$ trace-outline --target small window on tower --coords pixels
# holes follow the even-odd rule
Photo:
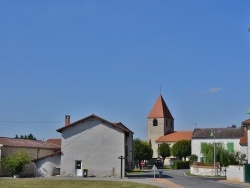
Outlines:
[[[153,122],[153,126],[157,126],[158,124],[158,123],[157,119],[154,119]]]

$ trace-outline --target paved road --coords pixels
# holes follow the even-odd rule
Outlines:
[[[163,171],[163,176],[162,178],[158,178],[158,172],[155,179],[154,178],[153,172],[147,172],[129,176],[126,178],[129,180],[137,182],[146,183],[162,187],[179,188],[185,187],[186,188],[209,188],[213,187],[218,188],[216,187],[223,188],[229,188],[250,187],[250,184],[233,184],[230,182],[217,179],[209,178],[203,178],[191,176],[185,176],[184,173],[188,170],[171,170],[167,171]]]

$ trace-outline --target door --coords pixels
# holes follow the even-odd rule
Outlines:
[[[250,183],[250,164],[246,164],[248,165],[245,165],[245,181],[246,183]]]
[[[83,176],[82,162],[83,161],[76,161],[75,164],[76,172],[76,176]]]

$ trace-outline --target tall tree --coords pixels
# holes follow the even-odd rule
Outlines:
[[[165,158],[170,156],[170,149],[169,144],[165,143],[164,143],[160,145],[158,149],[158,151],[163,160],[163,164],[164,164]]]
[[[152,158],[153,152],[152,148],[151,148],[149,143],[145,141],[141,140],[137,138],[136,140],[135,138],[133,142],[134,146],[134,159],[135,161],[139,166],[141,169],[141,162],[144,160],[150,160]]]
[[[181,161],[183,157],[185,161],[186,159],[186,157],[191,155],[191,142],[188,140],[180,140],[174,144],[171,149],[171,152],[173,156],[179,157],[179,158]]]

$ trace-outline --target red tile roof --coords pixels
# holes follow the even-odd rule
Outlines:
[[[176,142],[180,140],[191,140],[192,134],[194,132],[190,131],[175,131],[177,132],[170,133],[166,135],[160,137],[155,141],[158,142]]]
[[[154,118],[161,118],[174,119],[171,114],[162,96],[160,95],[157,100],[152,109],[147,118],[149,119]]]
[[[4,145],[2,146],[16,147],[31,148],[35,148],[52,149],[60,149],[60,146],[52,144],[52,143],[45,142],[40,140],[35,140],[21,139],[17,139],[4,137],[0,137],[0,144]]]
[[[100,117],[95,115],[96,114],[92,114],[92,115],[86,117],[70,124],[67,126],[62,127],[58,129],[57,128],[57,132],[63,133],[61,132],[69,127],[73,126],[78,123],[83,122],[87,120],[92,118],[96,118],[111,125],[120,129],[128,133],[134,133],[125,126],[121,123],[120,122],[118,123],[113,123],[106,120]]]
[[[61,139],[59,138],[52,139],[54,138],[50,139],[49,139],[45,142],[48,142],[61,147]]]
[[[244,121],[243,120],[242,125],[246,126],[250,126],[250,119],[248,119]]]
[[[240,139],[240,143],[239,141],[240,145],[248,145],[248,138],[247,131],[245,128],[243,135]]]

